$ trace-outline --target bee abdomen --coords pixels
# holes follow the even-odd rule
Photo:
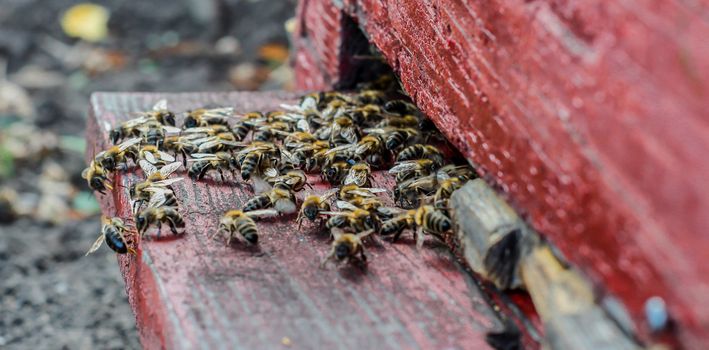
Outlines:
[[[386,140],[385,147],[390,150],[392,150],[398,147],[405,142],[407,137],[405,133],[401,131],[394,131],[388,136]]]
[[[341,215],[337,215],[330,218],[326,223],[326,228],[330,229],[334,227],[342,227],[346,225],[347,223],[347,219],[345,216]]]
[[[257,210],[262,209],[267,207],[271,204],[270,201],[269,197],[265,195],[258,195],[248,200],[245,204],[243,210],[244,212]]]
[[[433,232],[439,233],[443,233],[447,231],[452,228],[452,223],[450,219],[444,214],[440,211],[436,211],[429,212],[426,219],[428,223],[428,228]]]
[[[125,254],[128,250],[126,242],[122,239],[120,234],[116,229],[112,227],[108,227],[105,232],[105,241],[107,246],[115,252],[119,254]]]

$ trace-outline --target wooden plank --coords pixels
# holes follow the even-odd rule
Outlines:
[[[206,236],[216,229],[219,216],[228,209],[239,208],[253,192],[241,183],[232,183],[228,175],[226,183],[207,180],[195,183],[187,180],[174,186],[186,224],[186,234],[174,238],[168,233],[158,240],[143,240],[138,243],[138,256],[119,256],[118,260],[125,279],[130,302],[135,312],[143,345],[147,348],[203,348],[208,349],[243,348],[275,348],[289,344],[297,348],[486,348],[485,336],[489,332],[504,332],[504,325],[486,293],[494,293],[491,287],[484,292],[441,243],[429,242],[418,252],[412,239],[403,239],[400,244],[373,243],[368,246],[370,262],[365,273],[357,268],[319,269],[318,264],[329,248],[328,237],[312,227],[297,230],[291,217],[258,224],[262,233],[259,247],[255,249],[240,246],[226,247],[220,242],[209,240]],[[281,93],[237,93],[144,94],[128,93],[97,93],[92,96],[88,129],[89,153],[108,145],[105,123],[111,125],[128,118],[131,112],[146,110],[157,100],[167,98],[170,109],[178,112],[207,105],[235,107],[238,112],[276,109],[280,103],[295,101],[293,95]],[[99,198],[105,214],[129,218],[130,212],[127,190],[120,189]],[[116,174],[115,182],[127,186],[138,179],[135,173]],[[378,185],[391,187],[389,180],[377,177]],[[322,190],[325,184],[317,183],[315,188]]]
[[[709,187],[705,186],[709,165],[703,152],[709,148],[706,102],[709,98],[709,49],[704,38],[709,26],[696,6],[678,0],[651,2],[578,1],[574,2],[460,1],[307,0],[338,7],[361,26],[399,76],[406,91],[484,175],[484,179],[500,191],[534,228],[553,244],[607,296],[617,298],[629,312],[638,335],[646,342],[666,341],[690,348],[703,348],[709,341],[709,265],[702,263],[709,241],[702,233],[709,223]],[[645,303],[660,297],[666,304],[675,327],[653,332],[645,316]],[[318,67],[338,67],[338,63],[312,53],[311,66],[296,66],[296,78],[304,74],[317,83]],[[311,24],[297,40],[329,43],[331,53],[347,44],[347,38],[329,40]],[[337,81],[329,70],[329,81]]]

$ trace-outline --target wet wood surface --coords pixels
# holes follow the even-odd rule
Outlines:
[[[504,327],[489,294],[461,266],[442,243],[427,241],[422,251],[417,251],[413,239],[405,238],[396,244],[373,241],[368,244],[369,263],[366,271],[356,267],[320,269],[318,265],[329,249],[329,236],[311,224],[297,230],[293,217],[278,218],[258,224],[261,234],[259,247],[251,248],[236,244],[229,247],[208,237],[217,227],[219,217],[227,210],[240,207],[253,193],[244,183],[227,175],[226,182],[208,179],[195,183],[188,179],[174,186],[179,202],[179,211],[186,220],[185,234],[173,238],[166,226],[160,239],[143,239],[137,243],[138,256],[120,256],[118,261],[125,280],[130,303],[135,312],[142,343],[147,348],[229,349],[234,348],[369,348],[388,349],[411,348],[488,348],[484,338],[488,332],[502,332]],[[130,113],[148,109],[159,99],[166,98],[170,109],[179,112],[203,106],[234,106],[238,112],[275,110],[281,103],[294,101],[294,95],[283,93],[235,93],[142,94],[136,93],[97,93],[92,96],[87,136],[89,156],[108,144],[106,127],[131,117]],[[127,189],[119,187],[115,191],[99,198],[104,214],[122,217],[132,224]],[[115,175],[114,182],[126,187],[141,178],[133,171]],[[391,183],[378,175],[374,184],[391,188]],[[324,190],[326,186],[313,177],[316,192]],[[183,169],[177,176],[187,176]]]

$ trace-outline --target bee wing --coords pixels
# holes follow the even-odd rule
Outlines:
[[[276,209],[262,209],[260,210],[256,210],[245,212],[244,214],[250,217],[262,218],[263,217],[273,217],[278,215],[279,211]]]
[[[153,105],[152,110],[155,111],[167,110],[167,101],[166,99],[162,99],[158,101]]]
[[[202,143],[199,145],[198,150],[201,152],[203,152],[219,145],[220,143],[218,139],[215,139],[210,141]]]
[[[396,174],[401,172],[414,170],[418,168],[418,165],[415,160],[413,161],[408,161],[402,162],[396,165],[389,170],[388,173],[392,174]]]
[[[278,199],[274,204],[274,209],[275,209],[279,212],[285,214],[291,214],[296,212],[297,208],[296,204],[292,201],[288,199]]]
[[[181,133],[182,131],[182,129],[172,126],[167,125],[163,125],[162,127],[165,132],[172,135]]]
[[[123,151],[134,145],[138,144],[143,140],[140,138],[132,138],[123,142],[118,145],[120,151]]]
[[[233,116],[234,112],[234,108],[230,107],[223,107],[221,108],[216,108],[208,109],[204,111],[203,115],[207,117],[229,117]]]
[[[140,168],[142,169],[146,176],[149,176],[157,172],[158,172],[158,168],[147,160],[142,159],[138,161]]]
[[[338,192],[338,188],[334,188],[327,191],[320,197],[323,201],[328,199],[333,196]]]
[[[194,127],[196,128],[191,128],[183,130],[182,129],[182,133],[191,134],[204,134],[208,133],[212,131],[212,128],[206,127]]]
[[[175,157],[170,154],[163,151],[158,150],[157,152],[161,160],[168,162],[173,162],[175,161]]]
[[[86,168],[82,171],[81,176],[82,178],[87,179],[88,175],[88,173],[90,169],[93,165],[93,161],[92,161],[90,166]]]
[[[449,174],[444,171],[437,171],[435,177],[436,175],[436,180],[440,182],[444,181],[450,178]]]
[[[105,235],[102,233],[101,233],[98,238],[92,245],[85,255],[86,256],[94,252],[99,249],[102,244],[104,243],[105,239]]]
[[[168,186],[181,181],[185,179],[184,178],[178,177],[174,178],[173,178],[157,181],[153,182],[152,185],[155,186]],[[155,188],[153,187],[148,187],[151,188]]]
[[[311,130],[310,125],[308,121],[304,119],[301,119],[296,122],[296,128],[301,131],[306,132],[311,132]]]
[[[343,209],[353,211],[359,208],[356,207],[356,206],[346,201],[343,201],[339,200],[335,202],[337,203],[336,204],[339,209]]]
[[[343,212],[329,211],[321,211],[318,213],[323,215],[336,216],[345,215],[347,214]]]
[[[182,163],[178,161],[174,161],[176,162],[169,163],[159,169],[160,173],[163,177],[167,177],[171,174],[175,172],[177,170],[182,166]]]
[[[144,152],[143,155],[146,161],[147,160],[149,163],[153,164],[157,164],[158,162],[158,160],[152,152]]]
[[[134,118],[129,120],[122,123],[121,124],[122,127],[127,128],[133,128],[137,126],[141,125],[151,120],[146,116],[139,116],[141,117]]]
[[[348,127],[340,131],[340,135],[346,140],[353,140],[357,141],[357,129],[354,127]]]
[[[348,144],[344,144],[330,149],[325,152],[326,156],[327,155],[345,150],[351,149],[351,148],[356,145]]]
[[[150,192],[153,192],[150,198],[148,205],[148,207],[155,208],[157,208],[165,204],[167,199],[165,192],[161,191],[157,192],[153,191]]]
[[[279,176],[280,175],[277,169],[270,167],[271,168],[267,168],[264,172],[264,176],[265,175],[269,177],[273,177],[274,178]]]
[[[216,160],[219,158],[215,155],[210,153],[194,153],[190,155],[190,156],[195,159],[190,159],[187,161],[207,160]]]
[[[357,171],[350,169],[344,181],[344,185],[356,184],[358,186],[366,183],[368,175],[369,174],[365,171]]]
[[[268,191],[272,189],[272,186],[266,180],[259,176],[252,176],[254,192],[257,194],[260,194]]]
[[[301,162],[292,153],[284,149],[281,149],[281,153],[282,161],[285,163],[293,164],[297,165]]]
[[[406,210],[396,207],[379,207],[378,209],[377,207],[377,212],[384,215],[391,215],[391,216],[400,214],[406,212]]]
[[[280,107],[285,110],[287,111],[294,112],[298,113],[302,111],[301,107],[297,105],[280,104]]]

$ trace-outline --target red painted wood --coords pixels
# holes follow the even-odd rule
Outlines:
[[[709,129],[706,103],[709,99],[709,46],[706,41],[709,25],[705,18],[707,2],[659,1],[425,1],[350,0],[333,2],[358,21],[372,42],[376,44],[399,75],[405,89],[438,126],[535,227],[596,283],[600,291],[616,296],[626,305],[644,341],[653,339],[643,318],[643,304],[650,296],[661,296],[667,302],[678,340],[685,348],[700,348],[709,343],[709,265],[702,262],[709,247],[709,236],[703,233],[709,224],[709,189],[706,185],[709,167],[705,154],[709,147]],[[330,56],[314,56],[315,66],[337,66]],[[319,40],[325,35],[312,25],[304,40]],[[299,68],[296,76],[311,75],[318,72]],[[334,51],[342,42],[326,41]]]
[[[258,223],[261,231],[260,250],[239,246],[227,247],[206,237],[216,229],[220,215],[228,209],[239,208],[253,192],[241,183],[206,181],[196,183],[186,180],[174,186],[186,224],[186,234],[174,239],[167,229],[163,231],[164,239],[143,240],[138,243],[138,256],[120,256],[119,260],[130,302],[135,312],[142,343],[147,348],[278,348],[285,337],[297,348],[486,348],[485,334],[490,331],[501,331],[503,326],[488,294],[495,290],[483,291],[443,245],[430,242],[418,253],[411,239],[395,245],[372,242],[368,247],[370,263],[366,274],[355,268],[320,270],[318,264],[329,248],[328,238],[310,226],[298,232],[292,217]],[[281,103],[294,101],[294,96],[282,93],[216,93],[164,94],[99,93],[92,96],[88,130],[89,148],[104,148],[107,143],[106,123],[113,125],[128,118],[131,112],[149,109],[155,101],[166,97],[170,108],[178,112],[207,105],[234,106],[240,112],[275,109]],[[99,197],[105,214],[129,218],[130,212],[127,190],[120,188],[112,194]],[[113,181],[127,186],[138,179],[134,173],[118,174]],[[391,181],[378,176],[375,182],[381,186],[392,186]],[[528,349],[536,348],[535,343],[525,343]],[[315,189],[324,190],[324,184],[317,184]]]

